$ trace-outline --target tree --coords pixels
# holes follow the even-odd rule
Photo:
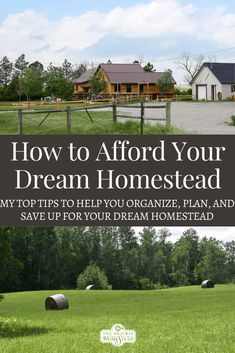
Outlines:
[[[155,70],[154,65],[149,62],[143,67],[143,68],[145,72],[156,72],[156,68]]]
[[[9,100],[16,100],[18,97],[19,101],[21,99],[20,82],[20,77],[27,68],[29,63],[25,60],[25,54],[21,54],[16,60],[14,64],[12,80],[11,81],[7,88],[7,95]]]
[[[138,250],[138,246],[137,237],[134,231],[131,227],[125,226],[120,226],[117,231],[118,248],[119,270],[120,274],[119,275],[119,288],[126,289],[136,289],[138,286],[138,275],[139,267]]]
[[[151,283],[155,283],[158,282],[158,273],[157,268],[158,264],[157,257],[157,237],[156,230],[152,227],[145,227],[140,234],[140,243],[141,241],[140,249],[140,274],[139,272],[140,277],[149,279]]]
[[[77,288],[80,289],[84,289],[89,285],[93,284],[98,289],[108,289],[109,287],[107,277],[103,271],[97,266],[97,265],[93,264],[87,267],[84,271],[84,272],[80,274],[77,280]]]
[[[28,63],[25,59],[25,54],[21,54],[16,60],[14,66],[14,75],[20,76],[24,70],[25,71],[27,69],[29,62]]]
[[[91,91],[94,95],[98,95],[100,93],[105,89],[106,85],[106,83],[103,77],[102,72],[100,69],[90,80],[89,83],[90,83]]]
[[[174,85],[173,82],[172,71],[169,69],[168,68],[158,80],[157,79],[156,85],[159,89],[159,92],[164,95],[168,93],[169,91],[173,89]]]
[[[41,66],[36,66],[36,65],[28,68],[23,72],[20,78],[20,92],[26,96],[29,103],[30,105],[31,98],[41,96],[43,92],[44,80],[44,74],[43,70]]]
[[[220,241],[214,238],[203,238],[200,245],[201,257],[202,257],[195,270],[195,274],[200,282],[205,279],[209,278],[218,283],[226,283],[226,254],[224,250],[223,245]]]
[[[30,70],[31,69],[33,69],[38,70],[42,72],[44,71],[44,67],[42,63],[38,61],[35,61],[33,62],[29,65]]]
[[[196,57],[193,57],[190,53],[184,52],[182,55],[181,60],[177,62],[179,69],[185,71],[184,80],[190,85],[192,80],[193,80],[196,75],[198,71],[202,65],[205,58],[203,55],[200,55]]]
[[[27,262],[25,263],[27,270],[28,274],[25,279],[30,285],[34,290],[49,289],[57,288],[60,284],[59,273],[60,269],[59,268],[59,253],[60,249],[57,235],[53,227],[38,228],[34,227],[29,235],[27,240],[28,246],[27,245],[28,251]],[[24,272],[24,276],[26,275]]]
[[[117,289],[121,288],[122,284],[122,273],[120,269],[121,265],[121,260],[119,254],[118,233],[116,227],[98,227],[101,235],[101,249],[99,267],[103,268],[108,278],[109,283],[111,283],[113,288]]]
[[[65,59],[62,65],[63,71],[64,69],[64,74],[67,80],[70,80],[73,76],[73,67],[71,63],[72,62],[70,62],[66,59]]]
[[[173,268],[172,277],[176,285],[188,285],[197,283],[197,279],[195,275],[195,269],[197,265],[200,260],[199,243],[199,238],[196,231],[193,229],[189,229],[185,231],[181,237],[176,243],[172,252],[172,266]]]
[[[172,264],[171,257],[173,246],[173,245],[168,239],[171,235],[170,231],[166,228],[163,228],[158,231],[157,236],[157,248],[158,270],[158,275],[160,284],[171,286],[172,284],[171,274],[172,270]]]
[[[65,70],[61,67],[50,65],[47,71],[46,76],[46,86],[45,91],[46,95],[55,96],[63,99],[67,99],[71,97],[73,93],[74,89],[74,85],[73,84],[66,76]]]
[[[82,235],[84,231],[84,227],[57,227],[54,229],[56,236],[54,245],[57,249],[57,255],[56,253],[57,260],[57,273],[56,277],[60,288],[76,288],[77,272],[77,268],[81,267],[80,263],[81,257],[80,251],[77,242]]]
[[[137,58],[133,60],[133,64],[140,64],[140,65],[144,63],[145,62],[144,55],[138,55],[138,57]]]
[[[75,65],[75,67],[73,69],[72,75],[72,79],[74,79],[79,78],[82,74],[86,72],[88,67],[88,63],[84,62],[84,63],[79,64],[81,65]]]
[[[19,286],[17,284],[19,280],[19,273],[22,268],[22,264],[16,257],[14,253],[12,245],[18,228],[10,227],[1,227],[0,230],[0,290],[2,291],[19,290]]]
[[[228,282],[235,282],[235,242],[233,239],[232,241],[225,244],[226,257],[227,269],[227,278]]]
[[[7,100],[11,100],[13,101],[19,99],[20,99],[21,92],[20,91],[20,86],[19,82],[20,78],[15,74],[14,74],[11,81],[5,90],[5,94],[7,98]]]
[[[11,249],[10,228],[6,227],[1,227],[0,230],[0,281],[5,279],[5,278],[7,274],[7,267],[12,255],[11,250]]]
[[[12,62],[10,62],[7,56],[4,56],[2,60],[0,62],[0,85],[2,85],[6,88],[9,83],[10,83],[12,76],[13,70],[13,66]]]

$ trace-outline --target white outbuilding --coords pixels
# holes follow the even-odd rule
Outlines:
[[[192,95],[194,100],[208,100],[212,101],[228,99],[235,99],[235,63],[221,63],[205,62],[201,67],[198,72],[194,78],[191,82],[192,90]]]

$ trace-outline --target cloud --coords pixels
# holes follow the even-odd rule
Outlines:
[[[39,51],[43,52],[47,52],[49,44],[47,41],[48,34],[53,30],[53,24],[49,21],[45,15],[39,14],[32,10],[25,10],[24,12],[10,15],[3,22],[0,27],[0,41],[1,45],[0,50],[1,55],[7,55],[12,59],[16,59],[16,57],[22,53],[28,54],[32,59],[36,59],[36,53]]]
[[[235,45],[235,13],[226,13],[226,6],[217,6],[213,11],[202,19],[201,24],[201,30],[199,33],[198,37],[203,39],[207,39],[223,45],[231,45],[231,46]]]
[[[229,13],[224,6],[218,6],[207,12],[201,8],[197,8],[189,3],[185,5],[179,0],[151,0],[147,3],[141,3],[125,8],[117,7],[105,14],[98,11],[90,11],[78,16],[65,17],[58,20],[50,20],[46,14],[37,12],[31,9],[22,12],[9,15],[0,25],[0,56],[7,55],[13,60],[22,53],[26,54],[29,60],[39,60],[45,63],[53,62],[59,65],[65,57],[73,61],[79,61],[85,51],[98,45],[107,38],[119,38],[124,41],[132,40],[138,41],[151,40],[163,43],[160,48],[156,46],[156,57],[161,55],[160,51],[165,49],[169,52],[184,49],[184,43],[196,41],[206,41],[223,45],[235,45],[235,13]],[[147,48],[142,46],[135,49],[147,56]],[[128,45],[122,58],[132,54],[128,52]]]
[[[102,23],[102,28],[107,29],[107,31],[112,31],[126,37],[150,37],[167,36],[171,37],[174,32],[174,35],[181,34],[188,34],[192,33],[194,29],[194,24],[191,17],[195,12],[194,6],[190,4],[185,6],[181,6],[180,2],[175,0],[161,0],[159,1],[152,1],[147,4],[138,4],[129,8],[115,8],[107,15]]]

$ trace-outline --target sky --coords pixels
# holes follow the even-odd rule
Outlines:
[[[224,242],[235,241],[235,227],[196,227],[193,226],[189,227],[166,227],[170,231],[171,235],[170,239],[172,242],[176,242],[182,235],[187,229],[192,228],[196,230],[199,237],[201,238],[206,236],[207,238],[212,237]],[[135,232],[138,234],[143,228],[144,227],[134,227]],[[160,230],[161,229],[165,227],[162,227],[155,227],[156,231]]]
[[[173,70],[174,77],[179,84],[183,81],[183,72],[179,70],[177,62],[184,51],[194,55],[205,54],[206,60],[212,60],[228,62],[235,62],[235,0],[191,0],[122,0],[118,1],[108,0],[93,1],[89,0],[84,1],[72,0],[63,1],[53,0],[42,0],[38,1],[26,0],[9,0],[0,5],[0,58],[6,55],[13,61],[24,52],[28,61],[39,60],[46,66],[51,62],[55,65],[60,65],[65,58],[75,64],[86,60],[98,63],[110,60],[114,62],[131,62],[139,57],[144,63],[151,61],[159,72],[169,68]]]

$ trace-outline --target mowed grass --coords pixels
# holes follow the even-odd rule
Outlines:
[[[90,111],[89,113],[93,122],[92,123],[86,112],[72,112],[72,123],[71,134],[79,135],[94,134],[104,135],[109,134],[125,134],[140,135],[140,122],[134,121],[129,119],[125,122],[121,122],[113,123],[112,116],[112,112],[108,111]],[[40,127],[40,124],[46,116],[46,113],[38,114],[34,115],[25,113],[23,117],[23,134],[50,134],[54,135],[59,134],[67,134],[66,112],[62,113],[51,113]],[[6,113],[0,113],[0,134],[18,134],[18,119],[17,112],[8,112]],[[145,124],[144,129],[144,134],[172,134],[183,133],[183,131],[174,127],[166,127],[165,124],[153,124],[155,125]]]
[[[7,353],[96,353],[121,352],[140,353],[235,353],[235,285],[219,285],[212,289],[202,289],[198,286],[154,291],[49,291],[16,293],[6,294],[4,300],[0,305],[0,353]],[[137,334],[137,340],[135,344],[126,344],[119,348],[100,343],[99,334],[102,329],[110,329],[112,325],[117,323],[122,324],[128,329],[135,329]],[[47,296],[61,292],[68,298],[70,306],[69,310],[59,311],[44,311],[44,301]]]

